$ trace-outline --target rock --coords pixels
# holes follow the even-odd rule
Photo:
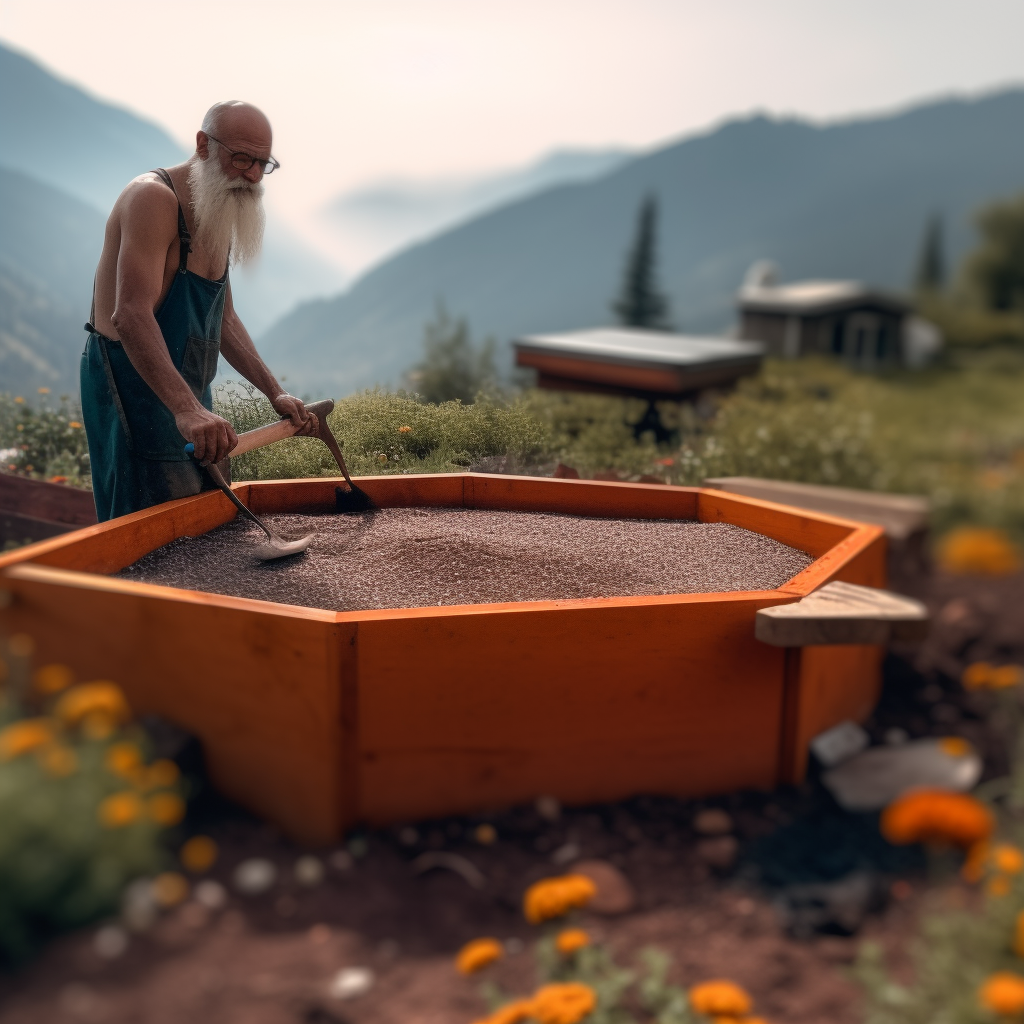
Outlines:
[[[819,762],[825,767],[833,767],[862,751],[870,745],[870,739],[866,731],[854,721],[846,720],[815,736],[810,743],[810,748]]]
[[[350,871],[354,865],[354,859],[351,853],[346,850],[337,850],[330,854],[329,859],[330,866],[338,871],[345,872]]]
[[[562,811],[561,805],[557,798],[547,795],[543,795],[538,797],[535,803],[535,809],[538,815],[544,820],[552,823],[556,822],[560,819]]]
[[[732,818],[726,811],[716,808],[708,808],[696,813],[691,825],[698,834],[706,836],[717,836],[732,833],[734,825]]]
[[[296,881],[303,886],[312,888],[320,884],[323,880],[325,873],[323,862],[315,856],[307,855],[297,859],[294,868],[294,873]]]
[[[852,935],[858,931],[869,911],[881,905],[883,895],[879,878],[859,870],[835,881],[790,885],[783,892],[778,906],[784,927],[794,937],[806,939],[817,933],[828,932]]]
[[[695,851],[698,859],[709,867],[722,871],[732,868],[738,858],[739,844],[735,837],[730,835],[720,835],[700,840],[696,845]]]
[[[551,855],[551,862],[559,866],[567,864],[579,858],[582,852],[580,846],[574,842],[567,842],[555,850]]]
[[[241,862],[236,868],[233,877],[233,882],[236,889],[247,895],[256,895],[266,892],[274,885],[277,875],[277,868],[271,861],[261,858],[252,858]]]
[[[823,774],[822,781],[842,807],[849,811],[869,811],[881,809],[909,790],[920,787],[932,787],[964,792],[973,788],[981,777],[982,760],[966,741],[950,738],[914,740],[897,746],[874,747],[861,753]]]
[[[505,952],[509,955],[517,955],[523,952],[525,948],[525,943],[519,937],[510,937],[505,940],[504,945]]]
[[[208,879],[200,882],[196,885],[193,894],[194,898],[197,902],[210,910],[218,910],[226,905],[228,897],[226,889],[217,881]]]
[[[93,941],[93,948],[97,955],[104,959],[115,959],[121,956],[127,949],[129,942],[128,934],[124,929],[116,925],[108,925],[101,928],[95,933]]]
[[[356,998],[369,992],[373,987],[375,980],[374,972],[369,967],[348,967],[340,970],[333,977],[329,985],[329,994],[332,999],[345,1000]]]
[[[121,920],[128,929],[135,932],[145,932],[150,930],[156,922],[159,915],[159,910],[154,896],[152,882],[148,879],[139,879],[127,886],[122,895],[121,910]]]
[[[586,908],[598,914],[611,915],[627,913],[636,907],[636,895],[633,886],[622,872],[608,861],[594,859],[581,861],[573,865],[572,872],[586,876],[593,882],[596,888],[596,894]]]

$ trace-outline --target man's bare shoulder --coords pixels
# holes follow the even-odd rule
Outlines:
[[[165,222],[172,230],[176,230],[176,217],[178,202],[175,194],[154,172],[147,172],[136,177],[124,188],[116,201],[112,210],[112,217],[123,223],[127,220],[133,221],[141,218],[155,221],[162,226]]]

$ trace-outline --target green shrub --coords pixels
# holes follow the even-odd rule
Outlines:
[[[91,487],[87,444],[80,406],[67,396],[62,396],[56,408],[50,406],[47,391],[34,407],[22,397],[0,394],[0,448],[7,454],[0,464],[0,469],[42,479],[57,477],[73,485]]]

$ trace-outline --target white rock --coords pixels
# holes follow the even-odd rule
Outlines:
[[[138,879],[127,886],[122,895],[121,908],[121,919],[126,928],[135,932],[145,932],[153,927],[159,917],[159,908],[154,897],[152,882],[148,879]]]
[[[557,848],[551,855],[551,862],[559,866],[567,864],[579,858],[582,852],[580,846],[574,842],[568,842]]]
[[[224,886],[214,880],[208,879],[200,882],[196,885],[193,894],[196,901],[203,906],[211,910],[218,910],[226,904],[228,899],[228,894]]]
[[[314,887],[322,883],[325,873],[324,865],[321,860],[314,856],[308,855],[299,858],[296,862],[294,868],[294,874],[297,882],[301,885],[308,887]]]
[[[250,895],[260,894],[270,889],[276,880],[277,874],[277,868],[271,861],[261,858],[252,858],[242,862],[236,867],[233,877],[233,882],[236,889],[245,894]]]
[[[814,737],[810,743],[811,750],[820,763],[826,767],[833,767],[863,751],[870,744],[870,739],[865,730],[853,721],[846,720]]]
[[[972,748],[963,754],[950,754],[942,749],[943,741],[939,739],[922,739],[895,746],[880,746],[864,751],[823,774],[822,781],[845,810],[866,811],[881,809],[909,790],[921,787],[932,787],[964,792],[973,788],[981,777],[982,760]]]
[[[96,933],[93,940],[93,948],[97,955],[104,959],[115,959],[119,957],[126,951],[129,941],[128,933],[122,928],[116,925],[108,925],[99,929]]]
[[[328,992],[333,999],[344,1000],[355,998],[369,992],[374,985],[375,979],[373,971],[367,967],[348,967],[338,971],[331,980]]]

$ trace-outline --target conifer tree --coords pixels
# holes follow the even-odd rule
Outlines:
[[[922,243],[915,284],[919,292],[938,292],[944,287],[946,279],[942,217],[936,213],[928,221]]]
[[[668,301],[659,288],[657,278],[657,228],[658,210],[656,198],[649,194],[641,205],[638,215],[635,239],[627,258],[620,293],[612,308],[621,325],[658,330],[670,330]]]

